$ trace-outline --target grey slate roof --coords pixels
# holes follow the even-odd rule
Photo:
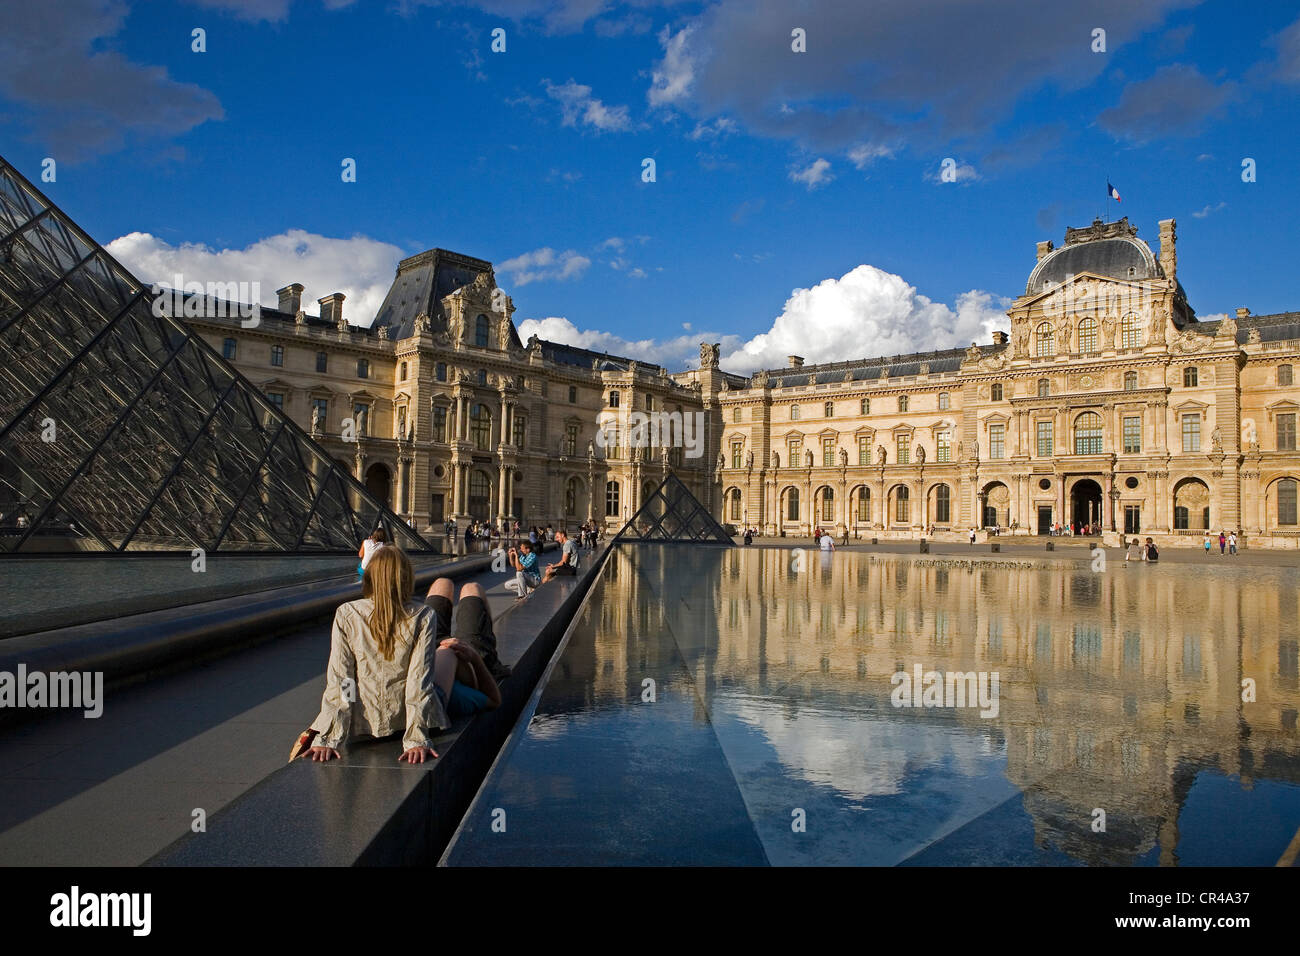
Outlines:
[[[639,368],[652,372],[658,372],[660,366],[654,364],[602,352],[598,352],[547,340],[539,340],[541,345],[544,358],[557,364],[573,366],[590,370],[627,371],[631,362],[636,361]]]
[[[1088,241],[1065,246],[1049,254],[1031,276],[1026,292],[1031,294],[1042,290],[1047,283],[1061,284],[1071,276],[1086,272],[1119,279],[1133,278],[1141,280],[1159,278],[1164,276],[1143,242],[1135,238],[1111,238]],[[1131,277],[1127,271],[1130,267],[1135,270]]]
[[[967,349],[958,348],[945,350],[856,360],[792,368],[767,369],[770,384],[774,387],[788,387],[845,382],[846,374],[853,381],[879,380],[883,377],[919,376],[922,363],[928,365],[929,375],[957,371],[965,357]],[[995,354],[1009,347],[1005,345],[979,346],[982,357]]]
[[[435,248],[405,259],[399,263],[394,281],[375,317],[372,327],[389,326],[391,339],[403,339],[413,334],[415,318],[422,312],[429,315],[433,332],[447,331],[447,318],[441,306],[442,298],[460,288],[473,282],[479,274],[493,272],[490,262],[439,248]],[[519,347],[518,335],[512,325],[511,334],[513,346]]]
[[[1267,315],[1249,316],[1236,320],[1238,325],[1236,340],[1239,344],[1248,343],[1250,329],[1259,329],[1261,342],[1282,341],[1300,339],[1300,311]],[[1216,334],[1221,324],[1221,320],[1213,320],[1189,324],[1186,328],[1203,335],[1212,336]]]

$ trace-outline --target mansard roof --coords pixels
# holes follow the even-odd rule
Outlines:
[[[1034,294],[1053,284],[1061,284],[1073,276],[1085,273],[1111,278],[1143,280],[1164,278],[1164,274],[1149,246],[1137,237],[1137,227],[1129,224],[1126,217],[1117,222],[1104,223],[1097,219],[1090,227],[1067,229],[1065,245],[1049,253],[1040,260],[1029,277],[1025,294]]]
[[[919,376],[922,364],[928,366],[928,375],[958,371],[968,349],[957,348],[945,350],[870,358],[800,367],[771,369],[766,371],[770,386],[784,387],[876,380],[886,378]],[[995,355],[1009,347],[1004,345],[978,346],[981,356]]]
[[[608,353],[589,350],[567,344],[545,340],[539,340],[544,358],[553,363],[600,371],[626,371],[630,369],[631,362],[635,362],[638,368],[655,374],[661,369],[658,365]]]
[[[492,274],[491,262],[436,247],[403,260],[398,265],[394,281],[375,317],[372,327],[389,326],[391,339],[400,340],[414,335],[415,318],[422,313],[429,315],[433,332],[446,332],[447,318],[441,306],[443,297],[473,282],[478,275],[485,273]]]

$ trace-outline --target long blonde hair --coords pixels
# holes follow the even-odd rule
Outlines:
[[[398,627],[409,617],[405,607],[413,597],[413,570],[410,560],[400,548],[386,544],[375,551],[365,570],[363,580],[363,597],[372,600],[373,608],[369,618],[370,631],[384,660],[392,660]]]

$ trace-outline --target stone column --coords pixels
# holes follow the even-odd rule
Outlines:
[[[498,468],[498,485],[497,522],[504,521],[506,514],[507,472],[506,466],[503,461]]]

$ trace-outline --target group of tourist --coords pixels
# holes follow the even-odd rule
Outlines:
[[[1137,538],[1133,538],[1128,544],[1125,555],[1125,561],[1157,562],[1159,558],[1159,549],[1151,537],[1147,537],[1144,544]]]
[[[1099,525],[1093,525],[1087,522],[1082,523],[1076,522],[1065,524],[1055,522],[1051,525],[1050,532],[1051,536],[1064,536],[1068,537],[1101,535],[1103,529]]]
[[[1224,553],[1235,556],[1238,552],[1238,535],[1236,531],[1221,530],[1217,540],[1221,557]],[[1207,556],[1211,554],[1215,539],[1207,532],[1204,538],[1203,545],[1204,552]]]

